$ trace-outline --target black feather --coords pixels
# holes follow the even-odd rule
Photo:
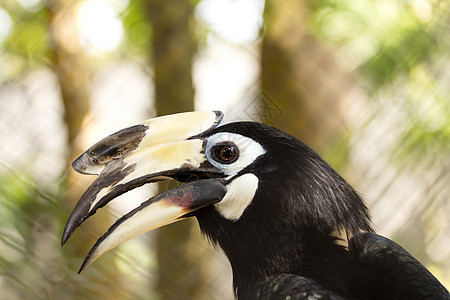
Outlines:
[[[366,293],[370,290],[371,299],[381,299],[385,298],[396,299],[450,299],[449,293],[429,271],[418,261],[399,245],[388,239],[375,234],[366,233],[360,235],[357,244],[352,239],[350,242],[350,251],[354,254],[361,269],[357,284],[354,284],[357,293]]]
[[[220,132],[228,132],[240,134],[259,142],[267,152],[244,169],[237,176],[250,172],[259,178],[258,188],[252,202],[238,221],[231,221],[224,218],[212,207],[206,207],[195,213],[201,229],[213,243],[219,244],[228,257],[232,266],[235,292],[239,299],[383,299],[371,296],[387,296],[392,299],[402,299],[401,289],[388,288],[389,283],[380,280],[385,272],[396,273],[391,268],[399,267],[395,259],[383,263],[383,257],[390,257],[387,253],[397,253],[396,260],[405,257],[407,263],[413,263],[419,273],[426,269],[416,261],[405,251],[399,251],[395,243],[385,243],[387,252],[373,252],[371,246],[380,244],[375,242],[368,211],[358,193],[332,168],[315,152],[299,140],[277,129],[263,124],[251,122],[238,122],[224,125],[213,130],[208,135]],[[351,251],[337,243],[336,231],[344,233],[344,238],[347,242],[352,236]],[[391,298],[388,293],[377,293],[377,284],[385,284],[384,289],[389,292],[400,291]],[[378,281],[371,282],[373,276],[378,276]],[[378,264],[384,265],[377,271]],[[429,279],[431,274],[424,276]]]

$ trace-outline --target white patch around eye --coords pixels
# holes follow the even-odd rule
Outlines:
[[[266,153],[266,151],[259,143],[255,141],[250,138],[238,134],[226,132],[221,132],[215,134],[208,138],[206,150],[206,154],[207,158],[211,164],[222,170],[226,175],[231,176],[236,174],[256,160],[260,156]],[[238,148],[239,152],[239,156],[237,160],[229,164],[225,164],[215,161],[211,154],[211,151],[215,145],[222,142],[231,142],[235,144]]]
[[[247,173],[234,179],[232,182],[227,185],[227,192],[224,197],[219,203],[215,204],[216,209],[224,218],[235,221],[239,219],[242,215],[247,207],[251,204],[257,189],[259,180],[257,176],[251,173]]]

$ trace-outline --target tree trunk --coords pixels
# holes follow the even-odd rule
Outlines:
[[[147,2],[147,11],[153,30],[153,38],[152,43],[153,51],[151,60],[154,66],[155,102],[157,115],[163,115],[194,110],[194,91],[191,73],[193,56],[196,50],[196,43],[191,33],[190,27],[193,9],[192,3],[188,0],[164,1],[152,0]],[[200,299],[204,298],[205,285],[203,265],[207,259],[203,256],[205,250],[197,245],[202,245],[198,226],[191,220],[176,223],[159,229],[157,235],[157,256],[159,264],[159,279],[156,288],[162,299]],[[174,187],[174,184],[163,183],[159,185],[160,192]]]
[[[77,2],[61,0],[53,0],[48,3],[48,9],[51,28],[50,32],[53,46],[52,61],[59,82],[64,109],[64,116],[67,132],[67,140],[69,152],[67,158],[67,167],[69,171],[66,179],[67,195],[67,209],[72,210],[91,178],[82,178],[75,174],[71,167],[71,163],[84,149],[85,145],[77,144],[76,139],[82,131],[83,121],[88,113],[90,106],[90,99],[89,80],[92,70],[78,39],[76,23]],[[120,278],[117,274],[112,256],[105,256],[100,263],[91,268],[96,269],[102,274],[109,274],[99,278],[94,278],[94,274],[87,270],[81,280],[86,283],[85,288],[76,290],[79,298],[95,295],[100,299],[119,299],[120,295],[115,287],[119,287]],[[69,242],[70,246],[66,247],[65,254],[69,251],[72,257],[77,257],[77,262],[81,263],[82,259],[98,236],[112,221],[108,213],[101,213],[83,224],[83,230],[78,230]],[[94,289],[90,288],[93,282],[101,282]],[[70,265],[74,272],[78,266]],[[86,181],[86,184],[79,184]]]
[[[343,102],[353,85],[352,78],[340,69],[333,56],[319,41],[307,32],[307,12],[305,2],[294,0],[279,1],[267,0],[264,15],[266,30],[263,42],[261,63],[262,67],[262,96],[259,104],[263,121],[289,133],[301,139],[310,146],[320,152],[324,151],[330,143],[335,142],[344,127],[342,109]]]
[[[154,66],[154,78],[156,99],[155,103],[158,116],[179,112],[194,110],[194,92],[191,73],[193,56],[196,50],[196,44],[191,33],[190,26],[193,10],[193,6],[189,0],[163,1],[155,0],[147,1],[147,9],[153,30],[153,42],[152,40],[153,51],[152,62]]]

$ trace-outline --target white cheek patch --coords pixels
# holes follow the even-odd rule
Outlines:
[[[266,153],[266,150],[257,142],[249,138],[242,135],[233,133],[225,132],[221,132],[215,134],[208,138],[208,141],[206,149],[206,155],[210,163],[223,171],[225,175],[231,176],[236,174],[243,169],[255,161],[257,158]],[[223,142],[232,142],[238,147],[239,151],[239,155],[238,159],[234,162],[229,164],[223,164],[216,161],[214,159],[211,155],[211,151],[213,147],[217,144]]]
[[[258,187],[258,178],[254,174],[248,173],[238,177],[229,184],[227,186],[227,192],[223,199],[219,203],[215,204],[216,210],[225,218],[231,220],[238,220],[242,215],[245,210],[251,203]]]

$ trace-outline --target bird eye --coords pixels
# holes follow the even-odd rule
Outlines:
[[[219,143],[214,146],[211,150],[211,154],[213,159],[220,163],[225,164],[230,164],[234,162],[238,159],[239,155],[239,151],[238,147],[234,144],[230,142],[222,142],[224,143]]]

